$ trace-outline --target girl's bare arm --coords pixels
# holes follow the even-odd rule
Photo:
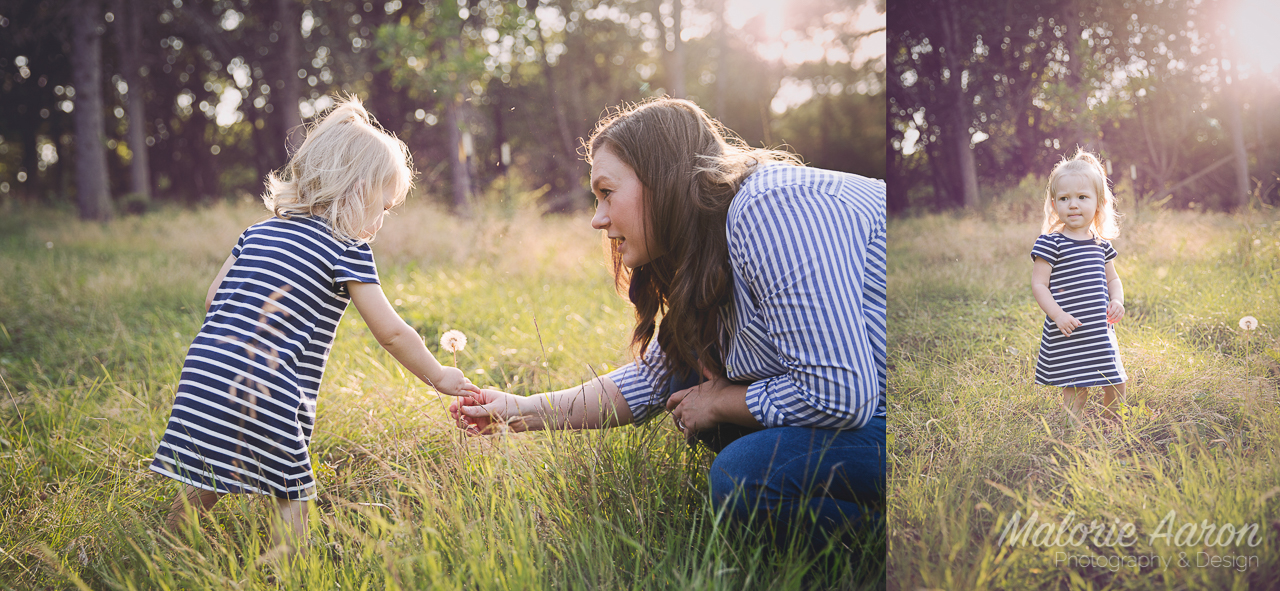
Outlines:
[[[611,427],[628,424],[632,421],[631,411],[620,390],[610,378],[603,376],[567,389],[524,397],[493,390],[484,390],[480,396],[471,396],[471,406],[456,400],[449,409],[455,418],[465,421],[475,430],[484,431],[495,420],[502,419],[515,431],[554,429],[589,429]]]
[[[378,284],[350,281],[346,283],[352,301],[371,332],[382,347],[407,369],[420,379],[442,393],[456,396],[465,394],[469,391],[480,392],[457,368],[442,366],[426,347],[420,335],[399,317]]]
[[[1112,323],[1117,323],[1124,315],[1125,311],[1123,303],[1124,297],[1123,286],[1114,265],[1114,261],[1108,261],[1105,265],[1106,275],[1110,300],[1108,307],[1108,320]]]
[[[1049,286],[1052,269],[1052,265],[1040,257],[1036,257],[1033,262],[1032,285],[1033,296],[1039,306],[1051,320],[1056,321],[1057,316],[1063,312],[1062,308],[1054,301]]]
[[[1082,323],[1066,312],[1055,302],[1049,287],[1052,270],[1052,265],[1040,257],[1036,257],[1033,264],[1032,283],[1032,289],[1035,300],[1051,321],[1056,324],[1064,336],[1069,336],[1074,329],[1079,327]]]
[[[236,259],[234,256],[229,256],[226,260],[207,291],[205,303],[205,308],[206,312],[209,310],[218,290]]]

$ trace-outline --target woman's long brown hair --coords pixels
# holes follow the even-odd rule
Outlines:
[[[620,108],[601,119],[586,146],[588,163],[596,151],[606,149],[635,171],[643,186],[643,203],[649,252],[660,254],[653,260],[632,270],[624,266],[616,244],[609,245],[617,291],[627,294],[637,310],[632,347],[641,357],[655,335],[668,360],[673,376],[685,376],[703,369],[719,377],[726,375],[721,347],[720,309],[731,301],[733,287],[726,232],[727,212],[743,181],[760,165],[774,161],[800,165],[799,157],[784,151],[751,148],[689,100],[659,98]]]

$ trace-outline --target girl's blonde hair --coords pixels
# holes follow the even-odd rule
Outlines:
[[[1099,201],[1092,224],[1097,239],[1113,239],[1119,236],[1119,213],[1115,210],[1116,199],[1110,189],[1105,170],[1102,164],[1094,154],[1080,147],[1072,159],[1064,159],[1058,163],[1050,174],[1044,204],[1044,217],[1041,233],[1048,234],[1059,231],[1064,225],[1054,206],[1055,185],[1060,178],[1069,175],[1082,175],[1090,179]]]
[[[283,169],[271,173],[266,180],[267,189],[262,198],[266,206],[277,218],[288,219],[296,216],[325,218],[333,236],[340,240],[360,243],[363,229],[374,220],[368,219],[371,199],[381,199],[383,189],[390,187],[394,199],[392,206],[403,202],[412,185],[411,159],[407,146],[393,135],[381,128],[355,96],[338,99],[333,107],[310,127],[303,142]],[[382,215],[383,209],[379,206],[377,214]]]

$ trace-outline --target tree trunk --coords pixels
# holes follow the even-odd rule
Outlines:
[[[1228,83],[1227,101],[1228,123],[1227,127],[1231,138],[1234,158],[1234,168],[1236,180],[1236,188],[1233,194],[1233,199],[1223,208],[1229,211],[1245,206],[1250,200],[1251,190],[1248,168],[1248,157],[1245,147],[1241,109],[1242,111],[1238,80],[1234,80]]]
[[[932,203],[942,207],[962,206],[962,196],[957,197],[958,190],[953,182],[949,182],[951,164],[948,160],[947,156],[949,152],[943,144],[930,142],[925,145],[924,151],[928,159],[932,185],[934,189]]]
[[[250,124],[255,156],[252,163],[255,169],[259,181],[265,181],[266,176],[272,171],[272,164],[275,160],[273,147],[275,139],[268,137],[272,129],[265,119],[261,118],[259,110],[247,100],[244,109],[246,120]],[[258,189],[264,189],[260,185]]]
[[[726,103],[727,83],[729,78],[728,63],[728,39],[727,22],[725,16],[727,0],[720,0],[717,9],[717,36],[716,43],[717,51],[714,116],[718,120],[722,121],[726,113]]]
[[[470,203],[471,185],[460,127],[462,122],[459,114],[461,97],[456,93],[446,101],[445,116],[445,125],[449,136],[449,140],[452,147],[450,165],[452,176],[452,208],[455,214],[466,216],[470,213]]]
[[[131,3],[121,0],[113,0],[113,6],[121,23],[116,35],[121,70],[128,89],[127,103],[128,143],[131,152],[130,173],[130,206],[144,210],[151,199],[149,158],[146,136],[145,100],[138,51],[138,41],[140,37],[140,22],[138,13],[141,8],[137,2]]]
[[[558,91],[557,69],[550,64],[546,51],[546,43],[538,21],[534,27],[537,37],[546,85],[559,132],[559,154],[556,160],[558,169],[562,176],[564,190],[550,199],[548,206],[551,211],[563,212],[577,209],[581,185],[581,179],[585,174],[580,164],[574,140],[575,136],[569,125],[563,98]],[[537,2],[531,2],[531,13],[536,17]]]
[[[274,102],[278,111],[275,115],[285,138],[287,150],[286,160],[301,143],[304,135],[299,107],[299,101],[302,95],[301,80],[297,74],[300,66],[300,37],[301,17],[294,0],[277,0],[277,20],[280,24],[279,34],[281,54],[276,56],[281,66],[282,87],[277,90],[280,94]]]
[[[504,156],[504,151],[509,152],[508,139],[505,126],[504,105],[504,97],[505,93],[500,85],[502,84],[500,79],[494,77],[490,85],[489,95],[492,101],[494,128],[494,138],[493,147],[496,153],[494,159],[497,176],[504,176],[508,171],[509,163]]]
[[[946,66],[950,74],[945,90],[950,96],[952,101],[951,112],[945,117],[947,141],[955,157],[961,182],[961,204],[966,208],[976,207],[979,202],[976,167],[972,151],[966,104],[967,99],[961,84],[961,66],[958,54],[967,45],[959,39],[959,17],[954,0],[948,0],[945,4],[941,19],[944,41],[944,54]]]
[[[1066,138],[1069,145],[1062,145],[1069,155],[1073,155],[1075,146],[1086,148],[1095,153],[1099,153],[1099,147],[1093,145],[1094,135],[1091,129],[1090,120],[1092,114],[1088,106],[1088,98],[1089,86],[1085,81],[1082,73],[1084,69],[1084,52],[1088,50],[1088,43],[1082,39],[1082,29],[1080,24],[1079,9],[1076,2],[1068,2],[1065,8],[1067,15],[1065,22],[1067,35],[1063,42],[1069,54],[1067,65],[1067,74],[1068,88],[1072,89],[1074,102],[1072,115],[1074,138]]]
[[[112,216],[106,155],[101,70],[102,61],[101,44],[103,14],[98,0],[81,0],[72,14],[72,71],[73,83],[76,90],[74,115],[76,138],[76,184],[81,219],[107,221]]]
[[[683,43],[681,38],[682,22],[682,0],[672,0],[672,8],[673,26],[668,29],[660,11],[665,0],[654,0],[654,11],[659,40],[665,90],[668,95],[675,98],[685,98]],[[667,49],[667,33],[673,33],[672,49]]]
[[[40,117],[28,115],[19,119],[21,132],[22,156],[19,171],[26,173],[26,180],[21,182],[25,185],[24,192],[29,195],[39,195],[40,191],[39,162],[40,162],[38,140]],[[35,104],[26,109],[34,110]]]
[[[672,96],[676,98],[685,98],[686,94],[685,87],[685,67],[684,48],[682,38],[682,0],[672,0],[673,22],[673,50],[669,57],[668,72],[670,82],[669,87]]]

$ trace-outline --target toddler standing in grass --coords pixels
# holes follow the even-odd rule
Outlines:
[[[185,520],[187,503],[203,514],[227,493],[268,495],[275,498],[277,518],[272,527],[272,540],[278,550],[296,549],[306,528],[306,502],[316,496],[309,452],[318,390],[333,339],[349,301],[353,303],[379,343],[416,376],[446,395],[480,392],[458,369],[441,365],[427,349],[419,335],[398,316],[382,292],[369,242],[378,233],[386,213],[404,200],[413,180],[406,145],[380,128],[356,98],[340,102],[313,127],[286,167],[268,177],[264,202],[274,216],[245,230],[208,290],[205,321],[187,353],[170,421],[150,468],[185,485],[173,504],[165,526],[172,532]]]
[[[1062,387],[1063,402],[1071,420],[1078,425],[1091,387],[1101,386],[1106,416],[1115,417],[1113,404],[1118,396],[1123,397],[1126,378],[1113,325],[1124,316],[1123,287],[1113,264],[1117,253],[1108,241],[1119,235],[1115,199],[1108,186],[1104,168],[1094,155],[1081,149],[1074,158],[1060,162],[1050,174],[1044,206],[1045,214],[1041,234],[1030,252],[1033,259],[1032,290],[1037,303],[1046,314],[1035,373],[1035,384]]]

